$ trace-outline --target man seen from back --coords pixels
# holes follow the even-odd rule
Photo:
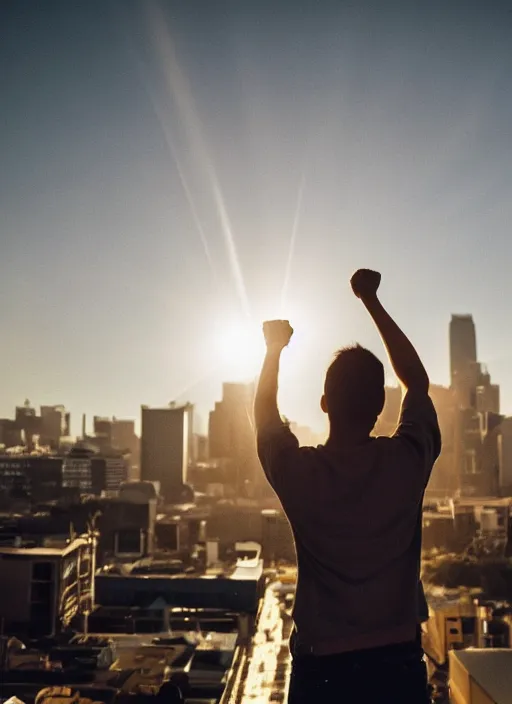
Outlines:
[[[419,603],[422,505],[424,492],[441,445],[437,416],[429,395],[429,376],[412,344],[384,308],[377,295],[381,274],[361,269],[351,279],[352,291],[362,302],[377,327],[404,393],[398,428],[392,438],[370,436],[385,401],[384,365],[369,351],[359,346],[341,349],[327,371],[321,405],[329,420],[330,434],[325,445],[315,448],[299,447],[298,441],[280,416],[277,403],[279,365],[282,352],[294,333],[288,321],[273,321],[263,324],[267,350],[257,391],[255,405],[258,452],[265,474],[278,496],[291,525],[297,551],[298,577],[293,617],[295,626],[290,645],[293,659],[289,704],[333,702],[384,704],[428,704],[427,681],[419,628]]]

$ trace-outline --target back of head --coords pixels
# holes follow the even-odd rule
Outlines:
[[[332,427],[356,427],[371,432],[384,406],[385,394],[384,387],[385,383],[384,366],[373,353],[358,345],[340,349],[329,367],[326,374],[324,391],[326,410]]]

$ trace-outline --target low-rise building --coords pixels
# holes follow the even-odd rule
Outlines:
[[[127,456],[115,451],[106,452],[100,452],[95,448],[87,444],[77,443],[63,460],[62,469],[62,484],[64,489],[75,489],[81,493],[88,493],[99,496],[106,491],[117,491],[122,483],[128,479],[129,464]]]
[[[94,554],[94,544],[83,538],[79,538],[58,547],[8,547],[0,546],[0,618],[6,633],[21,635],[47,635],[54,634],[70,623],[73,618],[92,609],[93,596]]]
[[[37,503],[57,499],[61,496],[62,482],[62,469],[63,457],[45,453],[10,452],[0,455],[0,500],[7,509],[19,502]]]
[[[0,518],[0,544],[14,546],[20,542],[43,547],[56,541],[64,540],[73,534],[85,533],[93,520],[99,533],[97,551],[99,564],[112,558],[137,559],[152,553],[154,545],[154,528],[156,516],[156,506],[153,501],[134,503],[115,498],[93,498],[68,505],[40,506],[36,514],[20,515],[10,515]]]
[[[509,704],[512,700],[512,649],[466,649],[468,650],[450,650],[450,678],[449,683],[452,704]]]

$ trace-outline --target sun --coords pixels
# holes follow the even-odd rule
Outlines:
[[[255,378],[259,372],[264,350],[264,343],[261,326],[246,324],[240,324],[229,327],[220,333],[217,342],[219,361],[225,374],[230,375],[231,380],[242,380]]]

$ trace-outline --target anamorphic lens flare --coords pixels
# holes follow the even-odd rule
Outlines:
[[[297,198],[292,227],[290,238],[287,258],[281,294],[281,317],[285,317],[289,284],[295,250],[297,236],[302,209],[303,196],[306,178],[306,173],[304,168],[299,184]]]
[[[165,76],[170,96],[177,109],[182,125],[187,137],[191,153],[194,157],[202,175],[208,183],[222,233],[231,272],[243,314],[249,320],[251,316],[249,301],[228,212],[218,177],[204,137],[201,121],[196,109],[189,83],[179,64],[165,17],[160,7],[155,3],[150,3],[148,7],[150,14],[151,30]]]

